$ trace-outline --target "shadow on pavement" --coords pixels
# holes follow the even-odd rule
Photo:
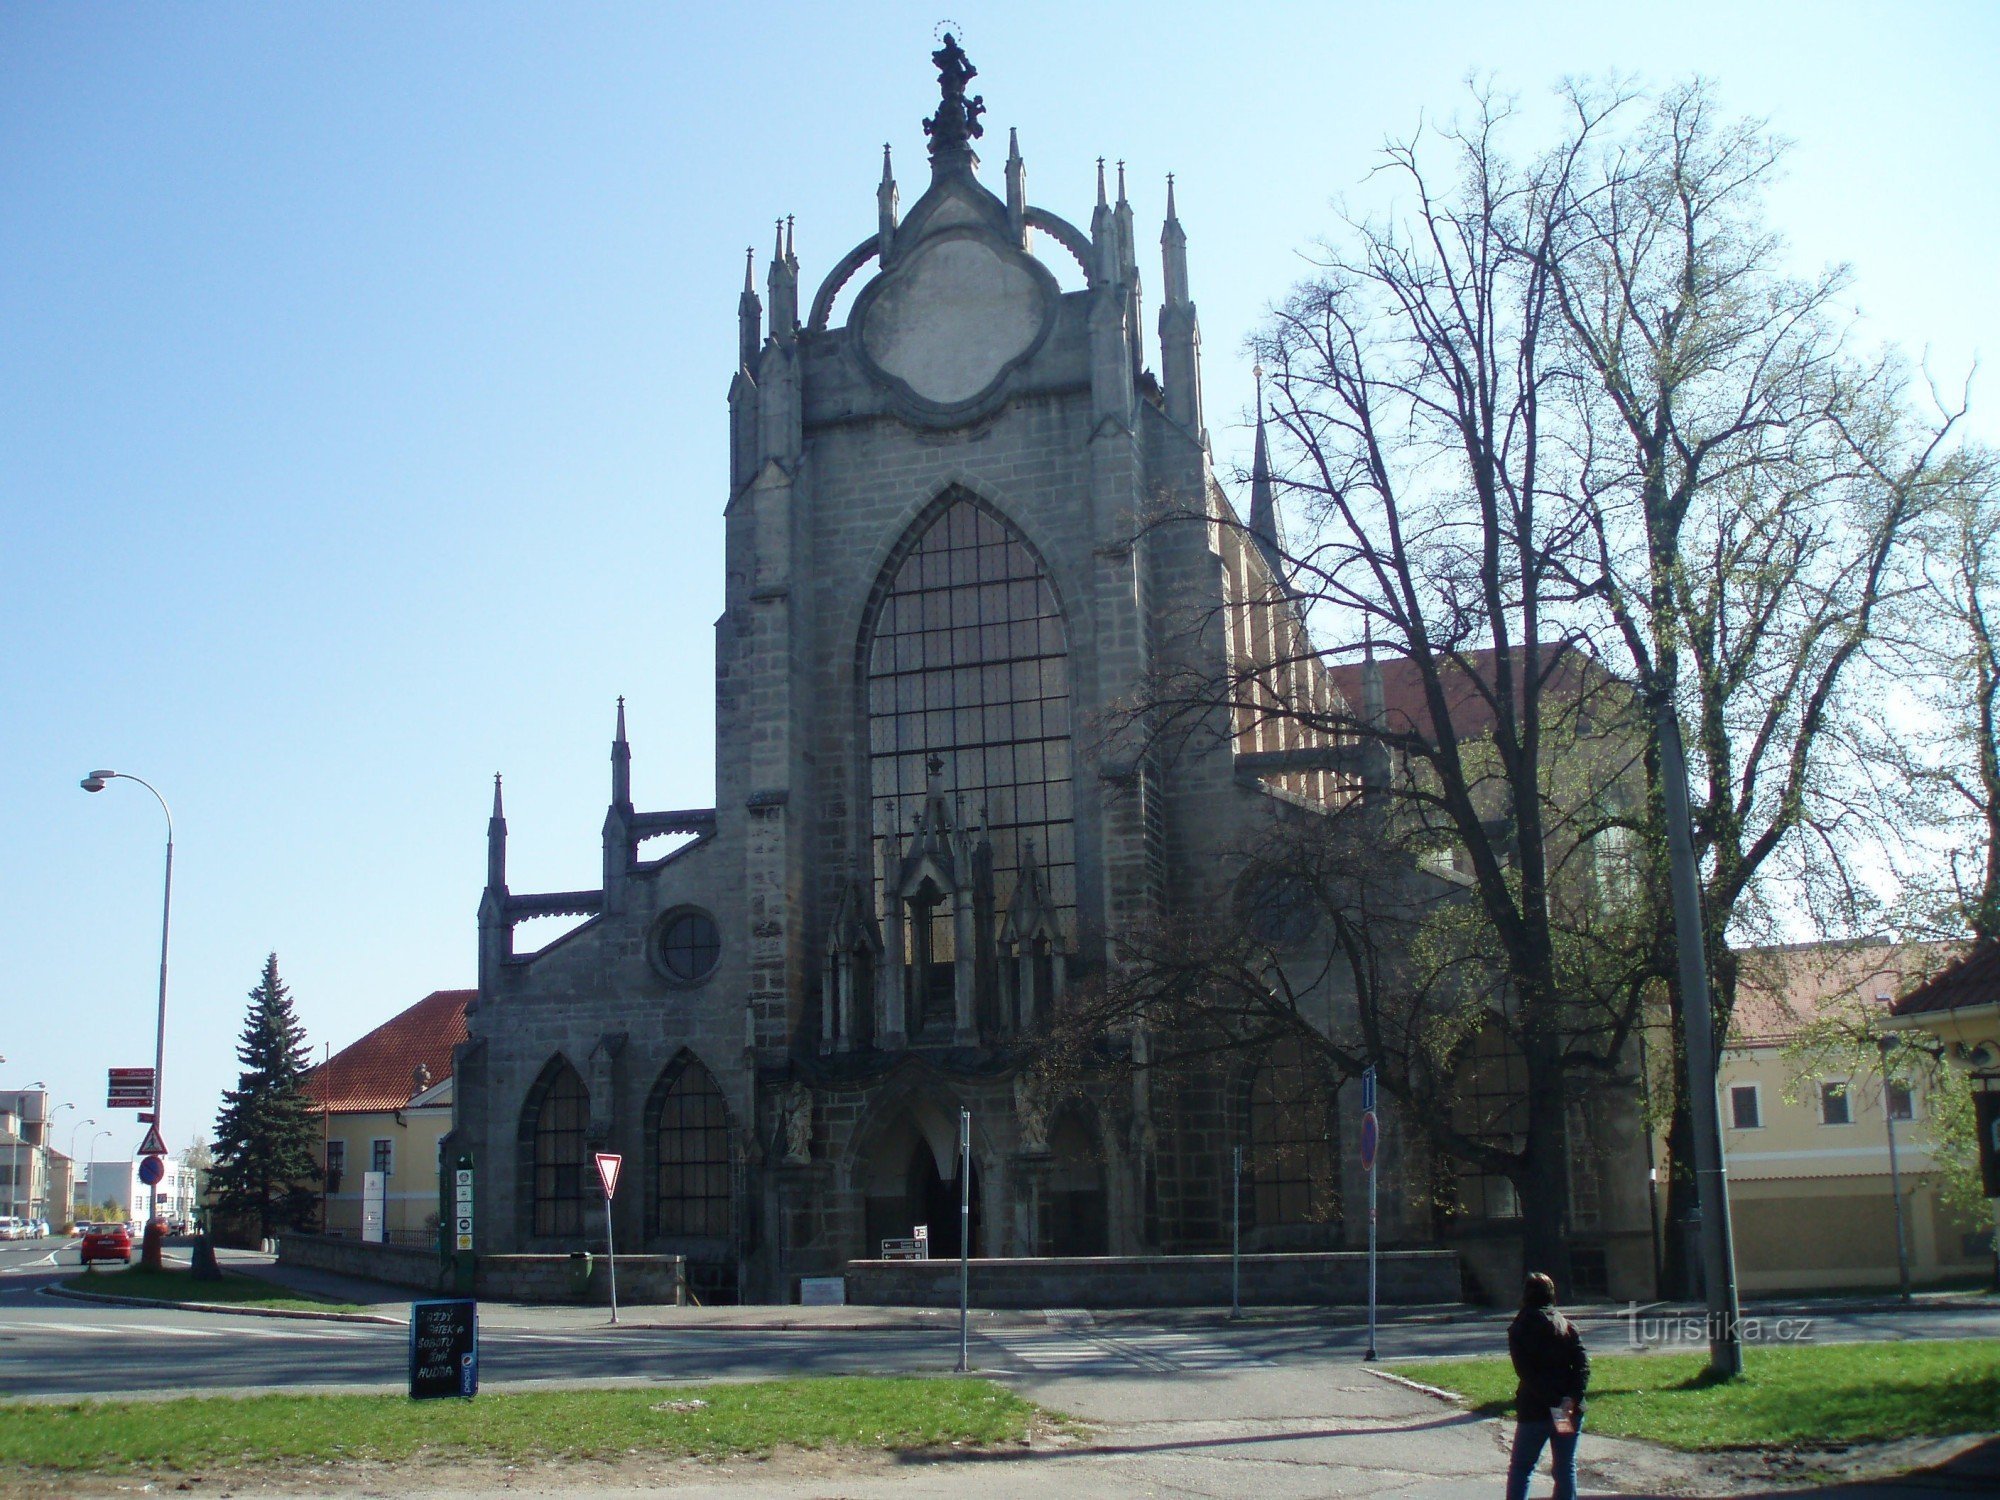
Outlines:
[[[1483,1420],[1469,1413],[1461,1413],[1420,1422],[1369,1427],[1322,1427],[1272,1432],[1261,1432],[1154,1442],[1080,1443],[1072,1447],[1000,1452],[968,1450],[942,1455],[934,1453],[900,1453],[894,1456],[897,1463],[923,1465],[945,1462],[970,1464],[1075,1458],[1100,1459],[1109,1456],[1135,1456],[1178,1451],[1193,1451],[1346,1438],[1387,1437],[1474,1425]]]

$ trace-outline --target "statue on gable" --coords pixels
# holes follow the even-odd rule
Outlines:
[[[1047,1085],[1037,1072],[1023,1069],[1014,1079],[1013,1089],[1017,1128],[1023,1153],[1039,1155],[1049,1152],[1048,1138],[1050,1103]]]
[[[951,34],[946,33],[940,49],[931,55],[938,70],[941,99],[936,115],[922,123],[925,132],[930,138],[930,152],[934,157],[944,150],[965,148],[971,140],[984,136],[979,116],[985,112],[982,96],[966,97],[966,85],[978,72]]]
[[[804,1083],[794,1083],[780,1098],[780,1140],[783,1164],[802,1165],[810,1163],[812,1130],[812,1092]]]

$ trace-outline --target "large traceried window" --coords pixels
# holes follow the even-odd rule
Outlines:
[[[655,1233],[667,1236],[727,1236],[731,1230],[732,1180],[728,1111],[725,1097],[713,1076],[697,1059],[687,1055],[659,1101],[655,1143]]]
[[[583,1232],[584,1177],[591,1160],[585,1144],[589,1094],[579,1073],[565,1061],[559,1061],[546,1081],[533,1122],[533,1233],[539,1236],[576,1237]]]
[[[1249,1101],[1250,1171],[1255,1225],[1261,1228],[1338,1222],[1341,1209],[1329,1095],[1322,1077],[1308,1064],[1296,1042],[1280,1044],[1258,1070],[1252,1082]]]
[[[938,510],[900,563],[878,607],[866,662],[871,761],[871,811],[879,880],[881,841],[907,835],[926,794],[926,761],[936,754],[944,763],[943,786],[957,799],[963,823],[987,828],[993,848],[995,902],[1004,913],[1012,899],[1023,850],[1030,839],[1065,934],[1072,937],[1075,896],[1069,677],[1063,622],[1042,565],[1018,534],[981,505],[961,495]],[[926,934],[912,933],[939,974],[953,954],[948,904],[939,904]]]

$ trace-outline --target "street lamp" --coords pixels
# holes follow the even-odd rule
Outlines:
[[[92,771],[79,782],[83,790],[93,793],[101,791],[111,780],[122,779],[137,783],[151,793],[159,803],[166,817],[167,831],[157,1011],[153,1104],[153,1126],[164,1136],[163,1126],[164,1074],[164,1031],[168,986],[168,944],[170,928],[173,862],[173,822],[169,806],[157,789],[140,777],[107,769]],[[150,1220],[158,1216],[159,1187],[156,1182],[151,1188]]]
[[[55,1115],[64,1110],[73,1110],[77,1107],[71,1102],[65,1102],[49,1112],[44,1121],[43,1139],[41,1144],[44,1193],[44,1212],[41,1217],[47,1220],[48,1210],[54,1207],[50,1190],[52,1186],[51,1156],[52,1148],[50,1144],[51,1128]]]
[[[70,1200],[68,1214],[70,1220],[74,1223],[78,1182],[77,1174],[78,1168],[76,1141],[78,1133],[82,1127],[97,1124],[93,1117],[77,1121],[73,1126],[70,1156]],[[87,1181],[87,1171],[84,1178]]]
[[[107,1128],[98,1130],[92,1138],[90,1149],[91,1159],[95,1161],[97,1141],[114,1134],[112,1130]]]

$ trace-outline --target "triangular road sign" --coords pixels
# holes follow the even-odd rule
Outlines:
[[[618,1177],[622,1162],[622,1156],[610,1153],[595,1153],[595,1160],[606,1198],[610,1199],[614,1196]]]
[[[167,1152],[167,1148],[161,1135],[157,1123],[150,1125],[146,1135],[135,1154],[139,1156],[164,1156]]]

